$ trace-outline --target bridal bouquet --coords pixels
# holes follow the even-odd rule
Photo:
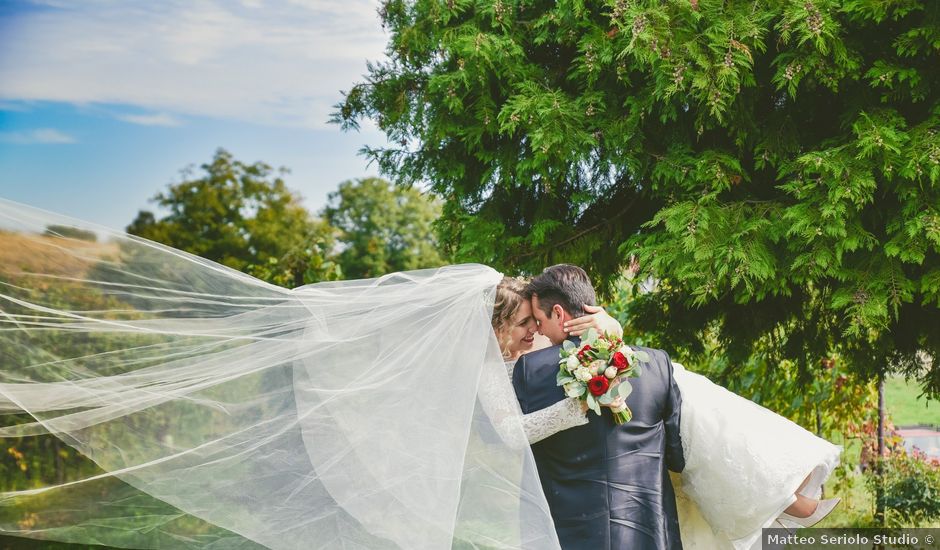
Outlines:
[[[560,356],[560,367],[557,377],[557,385],[563,386],[567,396],[585,400],[589,408],[600,416],[600,405],[609,405],[619,397],[625,399],[633,389],[628,379],[641,375],[639,363],[650,361],[647,353],[633,349],[623,344],[622,340],[606,334],[601,336],[593,329],[589,329],[584,335],[579,346],[569,340],[564,341]],[[632,419],[632,413],[625,403],[621,407],[611,408],[616,424],[622,424]]]

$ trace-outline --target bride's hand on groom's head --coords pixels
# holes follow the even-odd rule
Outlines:
[[[567,321],[564,325],[565,332],[575,336],[580,336],[590,328],[593,328],[602,333],[609,333],[618,336],[622,336],[623,331],[619,322],[608,314],[602,307],[596,306],[584,305],[583,308],[587,315]]]

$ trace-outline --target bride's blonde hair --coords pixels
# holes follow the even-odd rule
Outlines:
[[[509,348],[511,341],[510,333],[512,322],[522,303],[527,299],[523,293],[527,282],[523,279],[504,276],[497,286],[492,318],[492,326],[499,342],[501,352],[504,358],[510,356]]]

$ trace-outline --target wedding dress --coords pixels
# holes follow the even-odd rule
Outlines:
[[[0,412],[5,413],[0,438],[56,436],[95,462],[101,471],[27,490],[0,492],[0,534],[136,548],[401,548],[560,548],[528,444],[587,421],[572,399],[522,417],[489,321],[499,273],[479,264],[391,274],[380,279],[315,284],[288,291],[183,252],[99,226],[0,200]],[[781,510],[808,472],[819,467],[823,480],[838,459],[838,449],[755,404],[677,366],[676,379],[683,396],[681,431],[687,463],[678,497],[685,548],[747,548]]]
[[[761,528],[767,528],[793,501],[793,495],[812,472],[811,480],[800,492],[818,499],[822,485],[838,464],[841,448],[811,433],[785,418],[712,382],[703,376],[688,371],[681,364],[673,363],[675,380],[681,394],[680,429],[685,467],[676,485],[681,537],[686,550],[757,549],[761,547]]]

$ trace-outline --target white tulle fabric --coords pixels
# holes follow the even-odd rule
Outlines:
[[[413,549],[559,547],[490,321],[494,289],[501,275],[486,266],[466,265],[397,274],[372,280],[312,285],[288,291],[191,255],[115,231],[0,200],[0,412],[5,413],[0,437],[58,437],[97,463],[101,471],[32,490],[0,493],[0,532],[9,535],[136,548]],[[97,241],[71,237],[62,227],[89,231]]]
[[[700,375],[687,371],[681,364],[673,363],[675,380],[682,398],[680,430],[686,467],[680,476],[675,476],[681,535],[686,550],[704,549],[715,550],[760,548],[761,529],[767,527],[793,502],[793,495],[810,473],[817,471],[812,485],[803,489],[803,494],[818,494],[820,487],[838,464],[841,448],[818,437],[785,418],[729,391]]]

